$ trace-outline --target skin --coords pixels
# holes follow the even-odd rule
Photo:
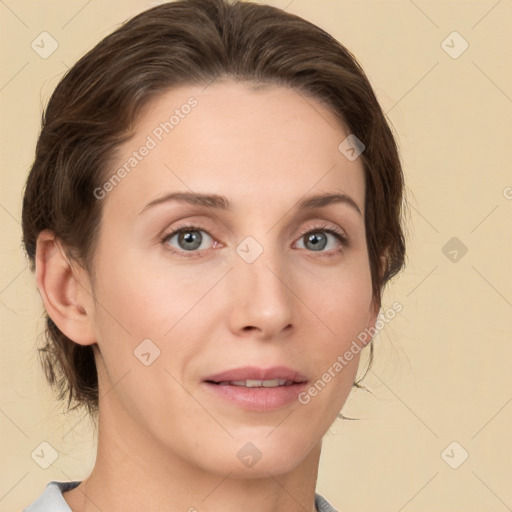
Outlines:
[[[246,411],[206,392],[200,381],[208,375],[245,365],[268,367],[281,364],[294,368],[315,382],[350,346],[359,333],[375,324],[378,312],[373,302],[364,223],[364,174],[361,160],[349,161],[337,148],[348,133],[325,106],[286,87],[271,86],[255,91],[247,85],[227,80],[206,87],[184,86],[162,94],[144,111],[133,138],[120,147],[112,173],[146,142],[148,134],[193,95],[199,103],[104,199],[93,277],[66,257],[64,249],[48,230],[38,238],[36,278],[46,309],[63,333],[78,344],[95,344],[100,393],[97,461],[92,473],[78,488],[63,494],[73,511],[135,511],[146,510],[226,512],[271,512],[314,511],[314,497],[322,439],[342,408],[354,382],[359,361],[359,353],[306,405],[295,402],[273,411]],[[150,201],[175,191],[223,194],[232,203],[229,212],[171,201],[141,212]],[[318,193],[343,193],[351,197],[362,213],[344,202],[300,212],[293,209],[300,199]],[[203,241],[191,258],[177,238],[162,239],[184,220],[200,227]],[[134,356],[134,349],[147,337],[162,351],[149,367]],[[250,264],[236,253],[236,248],[248,235],[254,238],[264,251]],[[255,465],[246,468],[236,454],[249,441],[263,454]],[[323,232],[328,245],[316,251],[301,231]],[[348,247],[318,226],[338,227],[349,238]]]

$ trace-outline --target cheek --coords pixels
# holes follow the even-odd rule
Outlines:
[[[361,352],[365,348],[367,337],[366,330],[370,325],[372,298],[371,278],[368,265],[363,262],[345,267],[335,276],[325,276],[314,281],[315,293],[309,295],[308,305],[313,313],[311,320],[316,327],[311,329],[311,338],[315,340],[314,350],[311,354],[314,365],[314,371],[317,383],[305,399],[311,399],[319,394],[318,403],[332,404],[334,411],[341,408],[350,391],[357,373]],[[303,283],[303,293],[306,293],[305,287],[312,287],[312,283]]]
[[[207,293],[219,277],[221,271],[201,277],[180,271],[179,267],[163,269],[161,265],[153,265],[147,261],[142,264],[125,255],[118,265],[98,268],[98,285],[96,291],[98,304],[95,320],[98,342],[111,385],[123,379],[123,386],[118,389],[125,408],[132,410],[135,406],[140,414],[159,395],[173,396],[173,404],[190,402],[167,371],[180,381],[184,380],[184,370],[202,348],[202,334],[213,324],[221,306],[218,294],[210,294],[218,299],[215,303]],[[122,378],[129,371],[129,377]]]
[[[334,331],[343,336],[343,340],[352,339],[368,326],[372,301],[372,295],[371,280],[365,280],[363,275],[360,279],[362,280],[350,283],[345,283],[337,289],[336,297],[333,301],[334,305],[328,310],[332,321]]]
[[[301,285],[300,296],[307,298],[306,303],[316,318],[316,322],[325,327],[337,340],[350,338],[366,327],[370,316],[372,301],[372,287],[370,271],[368,262],[363,259],[355,259],[342,264],[339,268],[323,269],[313,275],[306,276],[300,279]]]
[[[154,337],[161,338],[197,303],[205,292],[207,283],[202,287],[202,281],[195,281],[191,287],[191,278],[180,272],[180,266],[163,266],[161,262],[154,263],[135,251],[122,253],[106,245],[101,256],[98,260],[97,275],[98,322],[104,329],[109,328],[119,332],[120,337],[131,337],[133,341]]]

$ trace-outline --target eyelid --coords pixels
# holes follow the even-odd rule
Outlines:
[[[316,225],[312,227],[304,228],[300,233],[299,238],[310,232],[323,231],[329,232],[333,234],[338,235],[344,242],[348,244],[348,238],[344,230],[341,229],[333,224],[323,224],[321,225]]]

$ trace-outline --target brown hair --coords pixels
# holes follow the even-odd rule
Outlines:
[[[404,267],[405,245],[401,224],[402,210],[403,176],[396,143],[367,77],[353,55],[330,35],[310,22],[272,6],[230,0],[179,0],[152,8],[134,17],[101,41],[69,70],[53,92],[42,118],[42,127],[36,148],[35,159],[26,183],[22,215],[23,242],[34,271],[37,236],[43,229],[50,229],[69,251],[69,255],[90,272],[101,214],[101,202],[94,196],[94,190],[103,183],[116,149],[131,136],[142,107],[163,92],[177,85],[206,85],[218,78],[229,77],[254,84],[275,84],[290,87],[327,105],[345,127],[366,145],[361,157],[365,173],[365,224],[374,300],[380,308],[383,286]],[[98,381],[92,346],[82,346],[67,338],[46,313],[45,344],[39,351],[47,379],[59,393],[59,400],[68,395],[68,409],[72,401],[96,415],[98,409]],[[373,344],[370,344],[370,365],[373,357]]]

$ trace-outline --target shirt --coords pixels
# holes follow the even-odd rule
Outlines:
[[[48,483],[43,493],[38,499],[22,511],[25,512],[72,512],[64,498],[63,493],[76,487],[81,483],[80,481],[62,482],[53,481]],[[315,493],[315,506],[319,512],[337,512],[335,508],[323,497],[319,494]]]

